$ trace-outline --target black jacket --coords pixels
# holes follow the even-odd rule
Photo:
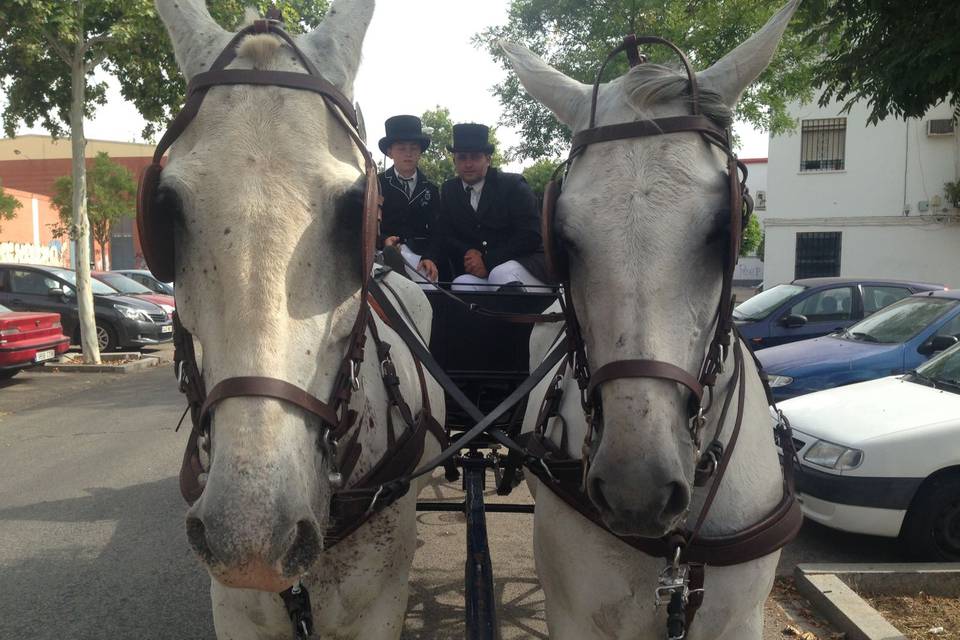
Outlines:
[[[509,260],[517,260],[535,276],[544,280],[542,239],[535,195],[522,176],[488,168],[477,211],[473,209],[459,177],[448,180],[442,185],[441,200],[440,226],[444,247],[449,255],[455,276],[463,274],[463,256],[470,249],[480,250],[488,271]]]
[[[405,192],[403,183],[396,175],[395,168],[391,168],[378,175],[383,201],[380,229],[380,246],[387,237],[398,236],[413,252],[436,262],[440,251],[435,229],[440,208],[440,196],[437,186],[428,180],[420,169],[417,173],[417,181],[412,198],[408,199]]]

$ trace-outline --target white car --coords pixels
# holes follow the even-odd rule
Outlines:
[[[835,388],[783,401],[778,405],[790,421],[800,464],[796,474],[797,486],[805,516],[828,527],[858,533],[901,538],[910,553],[920,559],[960,562],[960,343],[920,366],[916,372]]]

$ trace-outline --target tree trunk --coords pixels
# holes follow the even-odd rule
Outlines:
[[[85,362],[89,364],[101,364],[100,353],[97,337],[93,298],[90,277],[90,228],[87,212],[85,152],[86,143],[83,124],[86,83],[86,66],[84,57],[83,20],[81,15],[79,21],[79,31],[80,39],[75,49],[72,71],[72,100],[70,120],[71,127],[73,195],[72,207],[74,232],[73,236],[76,241],[76,267],[77,295],[82,349]]]

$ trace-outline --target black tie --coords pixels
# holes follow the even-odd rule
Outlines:
[[[468,185],[465,187],[465,191],[467,198],[468,202],[473,209],[472,196],[473,189],[472,185]]]
[[[411,178],[409,179],[400,177],[404,184],[405,188],[405,192],[409,200],[412,195],[413,189],[413,179]]]

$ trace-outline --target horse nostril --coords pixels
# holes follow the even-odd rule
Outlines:
[[[318,526],[314,520],[299,520],[296,525],[294,538],[283,560],[283,567],[286,575],[297,575],[306,572],[312,565],[322,550],[322,546]]]
[[[214,555],[206,538],[205,526],[200,518],[190,516],[186,520],[186,527],[187,537],[190,544],[195,553],[207,564],[213,564],[214,559]]]
[[[603,489],[604,485],[604,481],[600,478],[594,478],[588,481],[588,495],[598,509],[602,512],[609,512],[613,510],[605,497]]]
[[[665,520],[673,519],[683,513],[687,508],[689,504],[689,490],[687,486],[681,483],[675,482],[671,482],[665,488],[669,492],[669,496],[661,513],[662,518]]]

